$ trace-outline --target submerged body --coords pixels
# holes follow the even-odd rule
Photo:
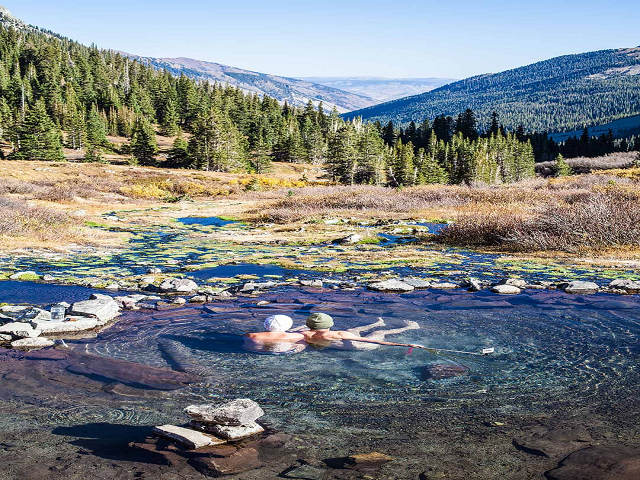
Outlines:
[[[365,332],[386,325],[380,317],[375,323],[342,331],[338,330],[333,331],[329,328],[303,329],[293,332],[262,332],[246,334],[247,343],[253,351],[268,351],[269,347],[290,352],[301,351],[308,345],[323,348],[332,348],[344,350],[371,350],[379,348],[381,345],[423,348],[422,345],[393,342],[385,341],[386,336],[420,328],[416,322],[406,321],[404,327],[393,329],[375,331],[365,336],[360,335]],[[291,347],[287,350],[286,345]]]

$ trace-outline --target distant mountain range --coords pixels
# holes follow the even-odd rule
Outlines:
[[[380,103],[371,97],[304,80],[260,73],[225,65],[186,58],[159,58],[145,57],[119,52],[159,69],[166,69],[176,75],[184,74],[192,78],[235,86],[247,92],[253,92],[270,96],[280,101],[286,101],[295,106],[304,106],[310,99],[315,105],[322,101],[326,109],[330,110],[335,106],[341,113]],[[4,7],[0,6],[0,24],[17,29],[34,31],[62,38],[63,36],[42,28],[27,24],[14,16]]]
[[[529,131],[563,132],[594,125],[598,125],[634,115],[640,114],[640,47],[605,50],[559,57],[499,73],[480,75],[452,83],[422,94],[395,100],[345,114],[347,118],[362,117],[366,120],[393,121],[398,124],[405,124],[411,121],[421,122],[426,118],[432,119],[439,114],[456,115],[469,107],[475,111],[482,126],[486,126],[493,111],[498,112],[502,123],[509,128],[515,128],[521,124]]]
[[[245,91],[268,95],[281,101],[287,101],[290,105],[301,106],[306,105],[310,99],[315,105],[322,101],[326,109],[330,110],[334,105],[341,113],[380,103],[368,96],[343,90],[330,86],[315,83],[310,81],[255,72],[217,63],[203,61],[187,58],[162,58],[144,57],[122,52],[123,54],[159,69],[165,69],[176,75],[184,74],[192,78],[231,85],[238,87]]]
[[[305,77],[301,79],[314,83],[324,85],[371,98],[379,102],[383,102],[426,92],[455,81],[457,79],[441,78],[436,77],[430,78],[395,78],[373,77]]]

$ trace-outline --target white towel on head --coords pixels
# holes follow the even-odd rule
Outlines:
[[[278,314],[267,317],[264,322],[264,327],[266,331],[275,332],[284,332],[290,329],[293,324],[293,320],[289,316],[285,315]]]

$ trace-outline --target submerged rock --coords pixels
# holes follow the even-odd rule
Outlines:
[[[423,380],[439,380],[467,375],[469,372],[469,368],[460,364],[452,363],[435,363],[423,367],[421,376]]]
[[[255,469],[260,468],[263,464],[259,457],[258,451],[254,448],[248,447],[237,450],[235,453],[225,457],[207,457],[197,458],[192,461],[192,465],[202,474],[208,476],[216,477],[236,474]]]
[[[592,294],[598,292],[600,288],[597,284],[593,282],[583,281],[573,281],[566,283],[559,285],[565,292],[575,294]]]
[[[253,282],[248,282],[243,285],[239,290],[240,293],[250,293],[257,290],[263,290],[275,287],[277,286],[277,283],[272,281],[262,282],[255,282],[251,281]]]
[[[515,447],[530,454],[554,458],[562,457],[574,451],[588,446],[592,439],[588,431],[583,427],[561,427],[549,429],[543,426],[534,426],[526,433],[513,439],[513,443]]]
[[[368,285],[368,288],[372,290],[384,292],[411,292],[416,288],[409,284],[397,279],[391,279],[387,280],[373,283]]]
[[[193,420],[204,423],[211,423],[221,425],[225,425],[236,426],[253,424],[256,420],[264,415],[264,411],[255,401],[248,399],[237,399],[217,406],[209,404],[196,405],[192,405],[185,408],[185,413]]]
[[[193,280],[182,278],[172,278],[164,280],[160,285],[159,288],[161,291],[173,293],[190,293],[197,290],[198,286]]]
[[[521,293],[521,289],[516,286],[505,284],[500,284],[492,287],[491,290],[492,292],[500,294],[517,294]]]
[[[571,454],[563,460],[558,467],[545,473],[546,477],[551,480],[636,480],[640,478],[640,449],[624,446],[595,446],[579,450]]]

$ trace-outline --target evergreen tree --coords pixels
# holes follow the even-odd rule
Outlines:
[[[85,161],[100,161],[103,159],[102,152],[102,147],[106,142],[105,126],[96,106],[93,106],[88,115],[86,123],[86,150]]]
[[[267,172],[271,166],[271,157],[268,146],[263,140],[259,140],[256,146],[253,151],[252,151],[248,161],[250,167],[253,172],[260,174]]]
[[[134,158],[139,165],[151,166],[156,164],[155,156],[157,155],[158,151],[155,132],[147,119],[140,115],[136,120],[134,126],[130,146],[130,150]]]
[[[397,133],[395,129],[392,121],[390,121],[382,128],[382,137],[384,141],[388,146],[393,147],[396,145],[397,138]]]
[[[168,153],[167,158],[163,166],[170,168],[189,168],[191,160],[190,160],[188,152],[188,144],[181,132],[178,132],[178,135],[174,141],[171,149]]]
[[[554,168],[554,172],[557,177],[567,176],[572,174],[572,170],[562,155],[563,154],[559,154],[556,158]]]
[[[61,142],[61,133],[55,124],[50,118],[47,113],[44,101],[39,99],[33,107],[29,108],[23,120],[20,124],[16,132],[17,150],[11,154],[11,158],[25,160],[63,161],[64,157]]]

